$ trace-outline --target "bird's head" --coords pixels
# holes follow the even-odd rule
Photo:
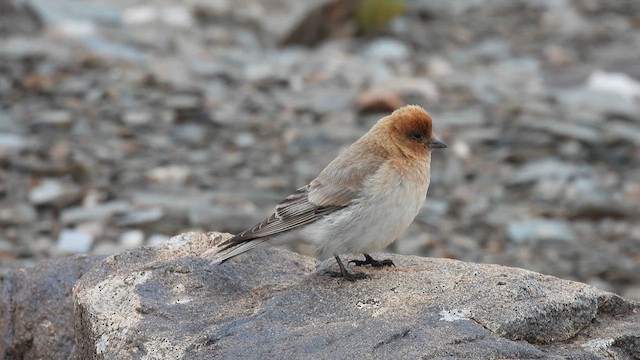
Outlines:
[[[432,149],[444,148],[448,147],[433,135],[433,128],[432,119],[428,112],[419,106],[409,105],[396,110],[390,115],[380,120],[377,126],[381,126],[387,134],[392,144],[387,144],[396,147],[405,155],[418,158],[422,158],[427,157]]]

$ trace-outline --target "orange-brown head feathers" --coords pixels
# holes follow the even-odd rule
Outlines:
[[[394,148],[400,151],[404,155],[408,157],[422,158],[427,157],[431,149],[436,148],[443,148],[447,146],[433,136],[432,123],[432,119],[428,112],[419,106],[409,105],[396,110],[390,115],[382,119],[376,124],[376,128],[383,128],[388,137],[383,146],[389,149]]]

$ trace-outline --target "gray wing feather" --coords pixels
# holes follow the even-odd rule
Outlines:
[[[369,156],[369,162],[352,161],[355,159],[360,159],[362,155],[352,147],[327,166],[316,179],[309,184],[301,188],[277,205],[273,214],[255,226],[218,245],[223,251],[251,240],[278,234],[313,222],[329,214],[339,210],[347,206],[359,196],[363,184],[367,177],[375,173],[384,162],[385,158],[380,156],[376,157]]]
[[[330,205],[320,206],[309,201],[309,190],[312,186],[311,184],[297,190],[296,192],[288,197],[282,202],[276,206],[275,212],[270,216],[250,229],[247,230],[220,244],[224,250],[250,240],[269,236],[281,233],[315,221],[326,215],[342,208],[347,205]]]

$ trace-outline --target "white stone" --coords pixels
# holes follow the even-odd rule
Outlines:
[[[142,230],[130,230],[125,232],[120,236],[119,243],[125,248],[132,248],[140,246],[144,244],[145,235]]]
[[[591,89],[616,93],[626,99],[631,101],[637,98],[640,98],[640,82],[639,82],[628,75],[623,73],[612,73],[596,70],[590,74],[589,78],[587,81],[587,87]]]
[[[63,196],[65,192],[64,186],[60,182],[53,180],[45,180],[30,190],[29,199],[32,204],[39,205],[49,203]]]
[[[78,231],[74,229],[64,229],[60,234],[57,241],[55,250],[61,253],[86,253],[89,251],[94,240],[94,236],[92,234]]]
[[[370,42],[364,52],[364,56],[378,60],[388,61],[405,59],[409,57],[412,52],[406,44],[397,40],[389,38],[382,38]]]
[[[191,171],[188,166],[178,165],[171,165],[167,166],[157,167],[146,172],[145,174],[148,179],[154,182],[163,183],[170,183],[181,184],[186,182],[187,178],[191,175]]]

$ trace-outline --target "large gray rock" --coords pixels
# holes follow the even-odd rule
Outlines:
[[[386,254],[398,266],[384,269],[362,268],[371,278],[353,283],[326,275],[328,268],[337,269],[333,259],[320,263],[314,259],[279,249],[267,249],[250,252],[220,265],[212,265],[200,254],[231,235],[186,233],[156,247],[144,247],[111,256],[95,267],[76,284],[73,291],[77,348],[76,357],[83,359],[167,359],[236,358],[264,359],[268,357],[329,359],[342,358],[532,358],[631,359],[640,355],[640,304],[587,285],[515,268],[450,260]]]
[[[0,360],[25,359],[68,359],[73,352],[75,341],[73,322],[73,311],[71,292],[73,284],[101,258],[94,256],[81,255],[57,260],[43,262],[32,268],[12,270],[0,280]]]

